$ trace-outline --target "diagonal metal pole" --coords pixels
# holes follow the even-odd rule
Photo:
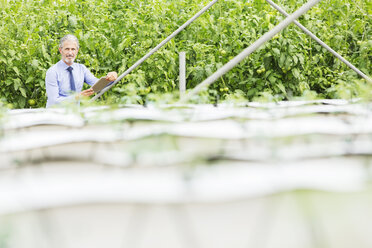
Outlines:
[[[90,101],[94,101],[111,88],[124,77],[146,60],[149,57],[163,46],[173,38],[184,29],[201,15],[214,5],[218,0],[213,0],[201,10],[190,19],[181,26],[169,36],[160,43],[147,54],[139,60],[129,68],[114,81],[113,83],[102,90],[95,96]]]
[[[180,99],[179,103],[184,103],[188,101],[193,95],[198,93],[204,88],[205,88],[214,82],[222,76],[229,71],[239,63],[262,45],[269,40],[283,29],[293,22],[296,19],[316,4],[322,0],[310,0],[291,15],[284,20],[272,29],[266,33],[262,36],[255,42],[252,45],[245,49],[239,54],[223,66],[201,83],[198,85],[191,91],[186,95]]]
[[[317,37],[310,31],[297,21],[292,22],[295,24],[303,31],[313,39],[339,59],[344,63],[367,81],[372,83],[372,79],[366,75],[344,58],[325,43]],[[282,14],[288,18],[289,14],[285,12],[282,8],[270,0],[265,0]]]

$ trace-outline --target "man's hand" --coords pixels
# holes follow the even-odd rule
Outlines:
[[[89,96],[93,94],[94,94],[94,92],[92,88],[85,90],[81,92],[80,93],[81,96]]]
[[[105,79],[109,81],[115,81],[118,77],[117,73],[115,72],[110,72],[106,75]]]
[[[80,100],[78,99],[82,96],[92,96],[90,95],[94,94],[94,92],[92,88],[85,90],[76,95],[75,98],[76,100]]]

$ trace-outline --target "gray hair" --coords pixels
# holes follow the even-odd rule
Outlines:
[[[77,49],[79,49],[79,42],[76,36],[75,36],[71,34],[69,34],[65,35],[65,36],[61,38],[59,45],[59,48],[63,48],[63,43],[68,40],[71,41],[75,42],[77,46]]]

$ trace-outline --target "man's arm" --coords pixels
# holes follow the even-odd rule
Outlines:
[[[48,70],[46,74],[45,83],[47,96],[48,98],[47,103],[47,107],[54,105],[66,100],[71,100],[75,97],[74,96],[62,95],[59,94],[59,88],[57,80],[57,72],[52,70]]]
[[[97,79],[84,65],[84,81],[91,86],[98,81],[98,77]],[[105,76],[106,80],[110,81],[114,81],[116,80],[118,76],[116,72],[110,72]]]
[[[83,64],[82,67],[83,65],[84,78],[84,82],[91,86],[98,81],[98,78],[97,78],[91,73],[89,69],[87,69]]]

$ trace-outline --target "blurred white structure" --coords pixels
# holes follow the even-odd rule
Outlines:
[[[372,214],[371,203],[372,108],[370,104],[331,100],[307,102],[282,102],[275,104],[251,103],[239,106],[221,105],[217,107],[206,105],[128,106],[119,109],[99,108],[83,109],[78,113],[60,109],[11,110],[2,120],[3,134],[0,141],[0,247],[25,248],[61,247],[65,248],[96,247],[173,247],[338,247],[371,247]]]

